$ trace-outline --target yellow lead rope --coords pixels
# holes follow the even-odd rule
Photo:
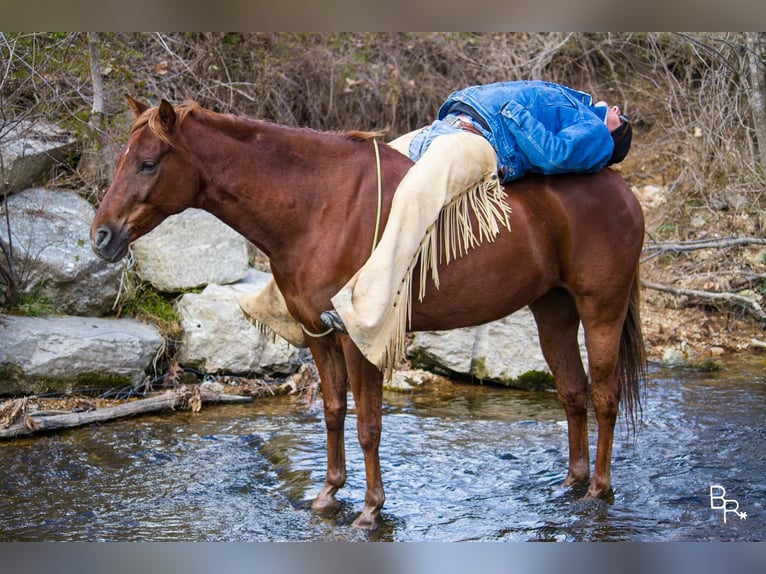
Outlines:
[[[373,143],[376,157],[377,185],[377,209],[376,224],[371,253],[373,253],[376,247],[378,239],[381,220],[382,204],[382,179],[379,147],[376,139],[373,139]]]
[[[382,182],[381,163],[378,143],[376,139],[372,139],[375,152],[376,162],[377,184],[377,210],[375,231],[373,241],[371,253],[373,253],[377,245],[382,215]],[[333,331],[332,326],[324,332],[317,334],[312,333],[301,323],[301,327],[305,334],[314,338],[320,338],[327,335]]]

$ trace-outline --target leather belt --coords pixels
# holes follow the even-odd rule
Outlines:
[[[459,129],[484,137],[484,135],[476,126],[472,118],[465,114],[450,114],[442,120],[450,125]]]

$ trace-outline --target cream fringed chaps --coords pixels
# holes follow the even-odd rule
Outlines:
[[[505,201],[506,196],[497,176],[497,160],[493,147],[482,137],[466,131],[438,137],[400,183],[395,194],[388,223],[377,247],[369,259],[332,300],[351,337],[368,360],[379,367],[388,377],[403,358],[405,334],[411,322],[411,288],[417,260],[421,261],[418,271],[420,280],[419,301],[424,299],[429,272],[435,287],[439,288],[438,263],[443,260],[446,264],[486,241],[493,241],[503,227],[510,230],[510,208]],[[414,136],[413,132],[391,143],[400,150]],[[477,228],[472,224],[471,213],[475,216]]]
[[[503,228],[510,230],[510,208],[505,201],[506,194],[497,176],[497,160],[493,147],[482,137],[466,131],[436,138],[421,159],[413,166],[397,188],[387,225],[376,248],[367,262],[331,300],[343,320],[351,337],[365,356],[382,370],[388,379],[403,357],[405,334],[411,322],[413,273],[417,270],[420,280],[419,301],[425,298],[429,272],[435,288],[439,288],[438,262],[448,263],[487,241],[493,241]],[[239,301],[242,308],[259,327],[268,327],[296,346],[306,346],[306,341],[300,325],[289,314],[273,278],[260,293],[243,296]],[[390,145],[405,154],[415,131],[393,141]],[[476,227],[472,223],[471,213],[475,217]]]
[[[510,231],[510,208],[504,201],[505,194],[497,178],[481,183],[472,190],[455,199],[442,210],[436,223],[429,227],[402,283],[402,288],[392,306],[393,325],[382,357],[375,364],[390,378],[393,368],[403,360],[405,336],[411,322],[411,310],[412,306],[411,291],[413,275],[417,259],[421,256],[419,269],[420,283],[418,298],[421,302],[425,296],[427,277],[429,270],[435,287],[439,288],[438,264],[441,255],[448,265],[450,260],[462,256],[485,240],[493,241],[502,226]],[[469,208],[476,216],[479,228],[477,237],[469,216]]]

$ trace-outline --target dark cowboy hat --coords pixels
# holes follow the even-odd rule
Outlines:
[[[628,117],[621,115],[620,118],[622,122],[620,126],[610,133],[614,142],[614,147],[613,152],[607,164],[610,165],[621,162],[626,156],[630,150],[632,139],[632,128],[631,123]]]

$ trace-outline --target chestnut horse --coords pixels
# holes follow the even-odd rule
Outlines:
[[[242,234],[269,257],[274,278],[293,317],[314,334],[326,330],[319,315],[332,307],[330,300],[369,256],[378,217],[378,178],[372,134],[321,132],[212,112],[192,103],[174,107],[164,101],[154,109],[128,98],[137,118],[120,158],[113,181],[96,214],[91,229],[92,248],[107,261],[117,261],[127,253],[129,244],[171,215],[190,207],[205,209]],[[475,325],[504,317],[528,304],[538,325],[540,343],[568,421],[569,465],[564,485],[586,484],[590,476],[587,418],[588,379],[580,355],[577,334],[583,324],[598,433],[595,468],[586,497],[601,497],[610,492],[613,436],[621,398],[629,419],[635,421],[646,365],[639,315],[638,264],[644,233],[642,209],[622,177],[608,168],[592,175],[529,176],[506,186],[513,228],[439,269],[440,287],[430,289],[422,301],[413,296],[411,330],[442,330]],[[311,505],[314,510],[327,511],[339,505],[335,496],[346,480],[344,433],[348,382],[356,402],[358,438],[364,453],[367,486],[364,507],[354,525],[374,529],[384,498],[378,449],[381,433],[382,373],[364,358],[348,335],[334,332],[307,340],[320,375],[327,432],[327,469],[325,483]],[[397,185],[412,164],[408,158],[385,145],[380,145],[383,226]],[[413,294],[420,288],[414,279]]]

